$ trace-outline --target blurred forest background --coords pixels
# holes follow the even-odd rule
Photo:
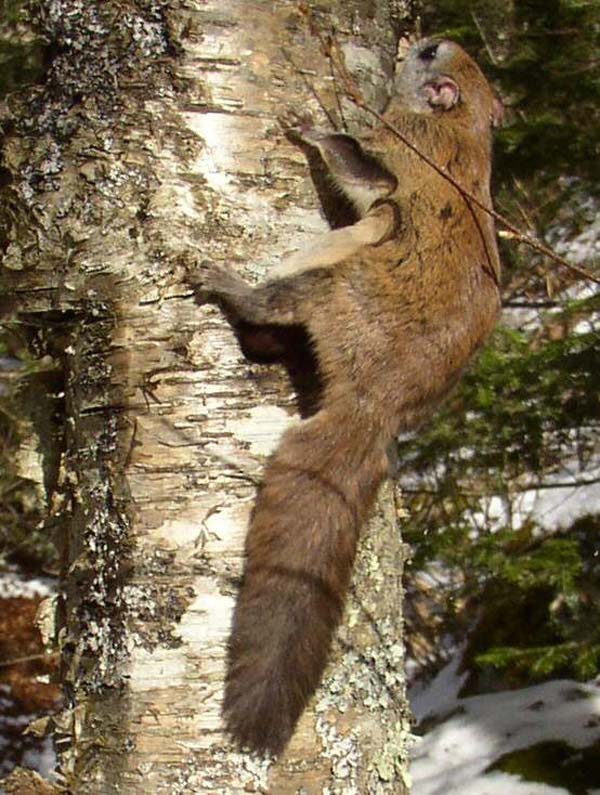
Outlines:
[[[471,669],[471,693],[494,686],[514,686],[551,677],[592,678],[600,671],[600,467],[598,430],[600,423],[600,295],[597,287],[523,246],[501,236],[504,311],[501,327],[437,419],[418,438],[400,447],[401,477],[408,513],[405,534],[414,551],[409,587],[413,594],[413,658],[438,667],[446,639],[469,633],[468,664]],[[506,121],[496,138],[494,188],[496,208],[524,231],[547,242],[558,254],[599,274],[600,228],[599,208],[600,4],[575,0],[517,0],[513,3],[441,1],[430,4],[422,17],[425,33],[438,32],[460,42],[473,54],[499,90],[506,107]]]
[[[412,677],[434,676],[462,643],[466,643],[463,665],[468,672],[467,694],[504,689],[560,677],[589,681],[598,675],[600,664],[600,405],[600,295],[596,285],[539,256],[532,249],[503,236],[502,241],[504,313],[501,326],[437,419],[417,438],[400,444],[400,482],[407,511],[404,534],[413,551],[407,582],[408,638]],[[543,240],[564,257],[600,275],[599,119],[600,95],[599,55],[600,3],[581,0],[437,0],[421,8],[422,34],[445,35],[458,41],[475,57],[496,87],[506,106],[506,124],[496,137],[494,189],[496,208],[524,231]],[[22,404],[34,404],[46,390],[36,390],[36,378],[51,379],[53,362],[37,355],[35,337],[24,337],[18,325],[6,320],[0,330],[0,573],[16,566],[28,573],[52,573],[56,564],[49,507],[44,503],[43,472],[37,483],[20,477],[35,411],[23,420]],[[49,51],[27,23],[27,4],[0,0],[0,124],[4,124],[7,95],[42,78]],[[55,434],[57,450],[61,444],[61,389],[56,381],[56,426],[42,432]],[[32,653],[28,645],[5,653],[10,657]],[[7,251],[11,241],[3,239],[0,220],[0,248]]]

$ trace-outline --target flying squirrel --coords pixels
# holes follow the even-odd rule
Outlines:
[[[359,534],[389,467],[385,450],[396,435],[416,429],[438,407],[496,324],[500,309],[499,264],[493,219],[472,203],[382,124],[369,135],[369,153],[351,135],[316,130],[306,122],[293,131],[300,144],[318,153],[332,183],[355,207],[357,223],[328,232],[308,248],[281,262],[262,285],[250,286],[229,267],[206,262],[189,269],[187,277],[198,301],[216,300],[234,323],[304,326],[314,349],[324,387],[318,412],[287,430],[267,463],[247,534],[245,570],[232,624],[223,711],[227,729],[238,744],[260,754],[282,752],[322,676],[335,630],[341,619]],[[500,122],[502,107],[477,64],[454,41],[427,39],[412,46],[383,117],[484,205],[490,207],[491,128]]]

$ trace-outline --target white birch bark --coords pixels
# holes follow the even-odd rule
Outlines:
[[[285,107],[319,109],[313,90],[335,111],[336,101],[328,66],[295,1],[189,0],[180,3],[46,0],[38,5],[47,30],[63,47],[53,64],[49,85],[14,105],[15,131],[5,145],[13,180],[2,206],[11,223],[2,261],[12,313],[42,329],[43,344],[64,372],[62,464],[49,501],[60,528],[64,594],[56,628],[70,706],[56,722],[62,774],[77,795],[196,793],[406,793],[407,712],[404,699],[400,577],[403,557],[391,487],[386,489],[361,544],[350,604],[324,682],[281,761],[270,764],[234,750],[222,732],[220,713],[227,637],[242,561],[243,543],[261,464],[288,423],[297,421],[295,397],[282,368],[248,363],[240,353],[235,336],[217,307],[196,307],[181,279],[180,256],[229,261],[249,278],[260,278],[287,253],[326,229],[302,154],[285,139],[276,119]],[[382,102],[393,59],[400,2],[315,4],[315,20],[326,29],[334,21],[350,67],[375,104]]]

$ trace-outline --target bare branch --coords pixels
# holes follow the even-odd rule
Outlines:
[[[507,219],[495,210],[483,203],[459,183],[445,168],[438,165],[405,136],[399,129],[368,103],[348,73],[343,55],[335,38],[331,36],[325,38],[312,19],[311,11],[307,4],[301,0],[298,6],[308,22],[311,34],[318,38],[324,54],[331,62],[334,71],[340,78],[345,92],[351,101],[374,117],[389,130],[432,169],[450,183],[461,195],[465,201],[470,202],[495,219],[505,230],[500,236],[523,243],[572,272],[599,285],[600,279],[581,266],[571,263],[546,246],[522,232]]]

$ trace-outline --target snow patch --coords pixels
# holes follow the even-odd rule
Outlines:
[[[15,598],[19,597],[26,598],[32,598],[36,596],[46,597],[56,593],[56,582],[53,578],[47,577],[39,577],[31,579],[27,579],[12,568],[11,568],[0,573],[0,599]]]
[[[565,789],[523,781],[518,777],[496,771],[487,775],[485,771],[503,755],[547,741],[563,741],[576,748],[585,748],[600,739],[600,687],[594,683],[586,684],[568,680],[556,680],[523,689],[456,699],[453,704],[458,713],[430,732],[415,746],[411,771],[413,780],[413,795],[505,795],[509,792],[513,795],[569,795]],[[452,705],[451,693],[455,691],[457,682],[455,672],[448,666],[445,677],[451,688],[438,706],[439,711],[447,711]],[[422,693],[421,698],[427,709],[426,714],[431,714],[431,705]],[[439,689],[441,680],[434,686]]]

